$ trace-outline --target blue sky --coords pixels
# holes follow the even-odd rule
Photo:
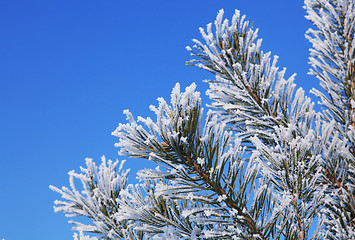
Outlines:
[[[61,196],[47,188],[50,184],[59,187],[69,184],[67,172],[84,164],[85,157],[92,157],[99,162],[102,155],[112,159],[126,159],[118,156],[114,144],[117,140],[110,134],[125,118],[122,111],[128,108],[136,115],[146,116],[151,114],[148,108],[150,104],[155,104],[157,97],[169,98],[172,87],[179,81],[183,87],[195,82],[202,93],[208,87],[201,80],[214,77],[199,69],[184,65],[190,57],[184,46],[192,45],[191,39],[200,38],[198,28],[214,20],[219,9],[224,8],[226,18],[231,18],[235,8],[240,10],[254,21],[254,26],[260,29],[259,35],[263,40],[263,50],[280,56],[279,67],[287,67],[287,76],[297,72],[296,83],[307,91],[319,82],[308,75],[308,50],[310,46],[303,34],[310,25],[305,19],[301,1],[229,0],[152,1],[136,0],[127,1],[117,0],[96,1],[88,0],[64,1],[42,0],[1,0],[0,5],[0,160],[0,239],[13,240],[55,240],[72,239],[71,227],[63,213],[53,213],[53,201]],[[132,169],[131,178],[134,182],[134,172],[141,168],[154,166],[143,160],[129,158],[125,166]]]

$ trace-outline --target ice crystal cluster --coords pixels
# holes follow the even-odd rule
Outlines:
[[[104,158],[98,168],[91,159],[86,159],[86,168],[81,168],[81,173],[70,172],[70,188],[51,188],[62,195],[62,200],[55,202],[55,211],[65,212],[68,217],[87,217],[90,221],[80,222],[71,220],[79,234],[75,233],[74,240],[119,239],[173,239],[257,239],[261,240],[294,239],[355,239],[355,47],[355,0],[305,0],[306,18],[314,24],[314,28],[307,30],[306,37],[313,46],[310,52],[311,75],[320,81],[321,90],[312,89],[322,107],[320,112],[314,111],[314,103],[303,90],[295,85],[295,74],[287,78],[285,69],[278,69],[277,57],[261,50],[261,40],[247,18],[236,11],[231,21],[223,18],[223,9],[219,12],[214,23],[201,30],[202,40],[194,40],[194,47],[187,47],[194,59],[187,63],[213,73],[216,78],[206,81],[210,84],[207,93],[212,102],[207,113],[203,111],[200,95],[194,83],[182,91],[178,83],[174,88],[169,102],[159,97],[158,106],[150,106],[157,119],[135,117],[126,109],[127,123],[119,125],[112,134],[118,138],[119,153],[128,157],[148,159],[158,164],[156,169],[144,169],[138,172],[139,184],[127,184],[128,172],[122,168],[123,163],[113,162]],[[77,188],[74,181],[81,181],[81,187]]]

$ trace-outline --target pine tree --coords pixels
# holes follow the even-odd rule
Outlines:
[[[120,154],[134,158],[150,159],[159,166],[155,169],[145,169],[138,172],[140,183],[136,185],[127,184],[128,170],[123,170],[122,163],[103,160],[98,168],[92,159],[86,159],[86,168],[81,168],[82,173],[70,172],[70,188],[51,188],[62,195],[63,200],[55,202],[55,211],[66,212],[68,217],[84,216],[92,220],[90,224],[72,221],[80,235],[74,234],[74,239],[257,239],[261,240],[282,239],[355,239],[355,48],[355,0],[305,0],[306,18],[312,22],[315,28],[308,30],[306,36],[313,46],[310,52],[311,75],[319,79],[322,90],[312,89],[322,107],[321,112],[314,111],[314,102],[294,82],[294,75],[285,79],[285,70],[277,67],[277,57],[261,50],[261,41],[251,23],[236,10],[231,22],[223,18],[223,9],[219,12],[215,22],[200,30],[204,42],[194,39],[195,46],[186,48],[194,58],[187,63],[215,74],[215,79],[208,80],[209,86],[207,93],[213,103],[204,115],[200,95],[194,83],[181,92],[179,83],[172,90],[170,103],[159,97],[159,105],[149,107],[156,114],[156,120],[140,117],[134,118],[128,110],[124,110],[128,123],[119,125],[113,133],[119,139],[116,145],[120,150]],[[78,190],[75,185],[75,179],[82,181],[82,189]],[[95,237],[86,236],[82,233],[96,233]]]

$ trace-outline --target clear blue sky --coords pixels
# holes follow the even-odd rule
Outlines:
[[[190,57],[184,46],[192,45],[191,38],[200,38],[198,28],[214,20],[219,9],[224,8],[226,17],[231,18],[235,8],[252,19],[260,30],[259,35],[264,39],[262,48],[280,56],[279,66],[288,68],[287,76],[297,72],[297,84],[308,90],[313,86],[318,86],[318,82],[312,77],[307,76],[309,44],[303,35],[310,25],[304,18],[305,13],[302,7],[302,1],[266,0],[223,0],[137,1],[107,0],[103,1],[81,0],[70,1],[36,0],[31,1],[17,0],[1,0],[0,5],[0,171],[0,239],[13,240],[55,240],[72,239],[71,227],[63,213],[53,213],[53,201],[61,196],[47,188],[50,184],[60,187],[68,184],[68,172],[84,164],[85,157],[92,157],[99,162],[102,155],[112,159],[120,158],[114,146],[116,139],[111,134],[118,124],[126,121],[122,111],[128,108],[136,115],[148,116],[148,105],[156,103],[156,98],[162,96],[168,98],[175,83],[180,82],[183,88],[195,81],[202,92],[207,88],[201,80],[214,77],[194,67],[185,66],[185,62]],[[126,166],[134,173],[137,169],[151,166],[144,160],[128,159]]]

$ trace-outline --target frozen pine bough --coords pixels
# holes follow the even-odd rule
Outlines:
[[[247,19],[236,10],[231,21],[224,19],[222,9],[218,14],[215,22],[200,30],[203,40],[194,40],[194,47],[187,47],[194,59],[187,63],[214,73],[215,78],[207,81],[210,87],[207,92],[212,102],[207,112],[203,110],[200,95],[194,83],[182,91],[178,83],[174,88],[169,102],[159,97],[157,106],[151,106],[155,119],[134,116],[126,109],[127,123],[119,125],[113,133],[118,139],[119,154],[133,158],[143,158],[157,163],[157,169],[142,169],[136,176],[141,181],[137,185],[128,184],[128,171],[123,169],[123,162],[113,162],[104,158],[98,168],[91,159],[86,159],[86,168],[81,168],[81,173],[70,172],[70,188],[51,188],[62,195],[62,200],[56,201],[55,211],[65,212],[68,217],[87,217],[90,221],[80,222],[71,220],[79,234],[75,233],[74,240],[117,239],[253,239],[263,240],[290,239],[355,239],[355,191],[354,186],[355,144],[355,0],[305,0],[305,7],[308,19],[314,24],[314,28],[308,30],[306,36],[313,45],[310,54],[311,74],[320,80],[321,91],[313,88],[312,92],[321,100],[322,112],[314,111],[314,104],[302,89],[295,86],[295,76],[288,77],[285,70],[277,67],[277,57],[261,50],[261,40]]]

